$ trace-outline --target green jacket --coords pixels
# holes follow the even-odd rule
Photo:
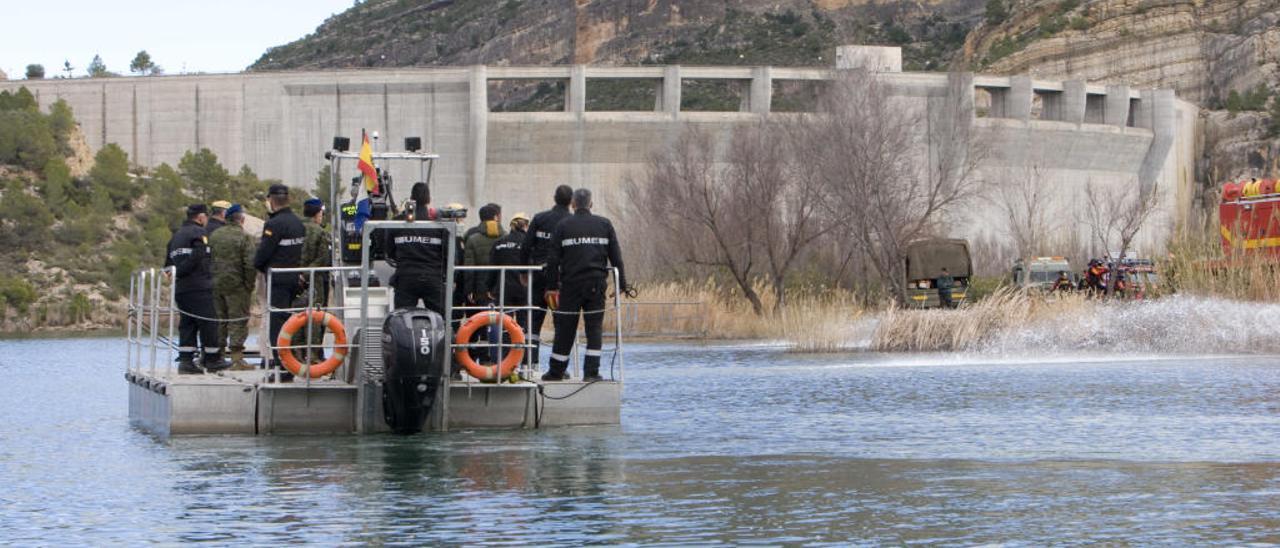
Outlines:
[[[251,293],[254,289],[257,272],[253,263],[256,246],[255,239],[244,232],[243,227],[230,222],[208,237],[212,255],[212,267],[215,290],[222,292],[246,291]]]
[[[499,224],[497,236],[491,237],[484,231],[482,222],[480,230],[476,230],[467,235],[464,245],[464,264],[470,266],[480,266],[489,265],[492,249],[496,242],[506,233]],[[474,295],[487,291],[488,287],[487,282],[489,278],[488,273],[467,272],[464,288],[468,295]]]
[[[332,243],[331,238],[326,229],[311,219],[306,219],[303,223],[306,231],[303,245],[301,262],[300,267],[326,267],[332,264]]]

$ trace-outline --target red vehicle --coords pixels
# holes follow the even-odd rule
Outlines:
[[[1252,255],[1259,254],[1280,259],[1280,191],[1275,180],[1252,179],[1244,182],[1228,182],[1223,187],[1219,208],[1220,230],[1224,252],[1229,256],[1236,254]]]

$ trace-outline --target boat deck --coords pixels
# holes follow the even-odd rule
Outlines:
[[[380,384],[350,384],[340,380],[298,379],[290,383],[271,383],[264,371],[222,372],[215,374],[179,375],[172,371],[128,371],[130,418],[137,426],[160,435],[212,434],[371,433],[388,431],[382,413]],[[433,412],[426,429],[435,430],[486,428],[530,428],[578,425],[619,425],[622,384],[614,381],[493,384],[452,380],[448,385],[444,414]]]

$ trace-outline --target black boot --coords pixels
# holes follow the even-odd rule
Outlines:
[[[587,382],[594,382],[603,381],[604,379],[599,375],[598,371],[594,370],[586,369],[584,372],[582,381]]]
[[[182,375],[191,374],[201,374],[205,372],[195,365],[193,357],[190,353],[180,353],[178,360],[178,373]]]
[[[205,370],[212,373],[225,370],[231,367],[231,363],[227,360],[223,359],[221,353],[216,353],[212,354],[205,354],[202,359],[202,365]]]

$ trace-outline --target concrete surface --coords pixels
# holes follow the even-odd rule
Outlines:
[[[310,187],[334,135],[350,136],[357,144],[361,128],[380,131],[382,149],[400,150],[405,136],[422,136],[424,147],[443,156],[436,166],[433,195],[437,203],[462,202],[473,208],[493,200],[509,211],[546,209],[554,186],[564,183],[594,188],[598,210],[614,216],[625,207],[621,190],[627,178],[641,176],[647,156],[687,127],[702,126],[724,140],[734,126],[783,113],[771,113],[774,83],[830,79],[838,71],[818,68],[756,67],[604,67],[577,65],[537,67],[465,67],[350,70],[0,82],[0,90],[28,86],[44,107],[61,97],[70,103],[92,149],[111,142],[121,145],[135,162],[149,166],[176,163],[186,151],[208,146],[232,172],[245,164],[262,176]],[[1158,246],[1175,227],[1188,224],[1194,191],[1196,124],[1186,119],[1195,109],[1166,90],[1140,91],[1121,85],[1039,81],[1023,76],[973,75],[960,101],[973,101],[981,89],[974,126],[992,152],[980,167],[988,176],[1017,165],[1037,167],[1048,186],[1080,189],[1086,182],[1156,190],[1170,197],[1160,203],[1165,226],[1144,231],[1143,243]],[[921,120],[941,120],[955,102],[945,73],[901,73],[893,70],[894,48],[843,48],[842,67],[859,59],[881,60],[883,79],[905,107],[928,112]],[[489,81],[512,80],[565,81],[567,93],[564,109],[552,112],[489,112]],[[585,95],[589,78],[658,80],[652,111],[587,112]],[[682,85],[695,80],[739,81],[747,91],[737,112],[694,112],[680,109]],[[976,203],[963,237],[996,238],[1000,232],[991,209]],[[416,174],[398,173],[397,199],[405,199]]]

